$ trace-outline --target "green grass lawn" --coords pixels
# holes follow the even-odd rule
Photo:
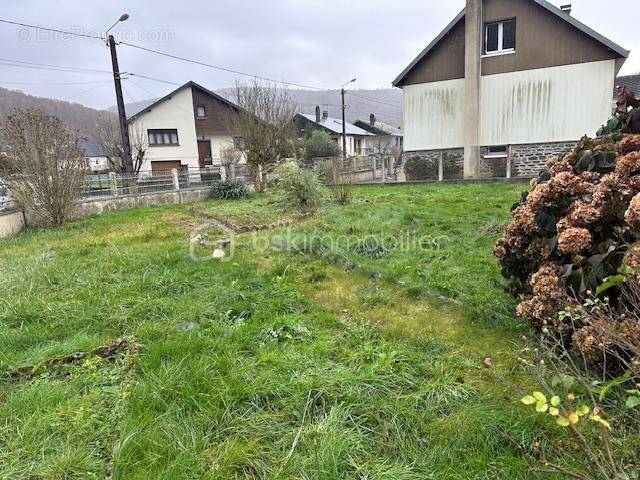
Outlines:
[[[522,185],[487,184],[456,186],[361,187],[348,207],[327,202],[315,216],[296,220],[294,226],[237,235],[233,260],[197,262],[190,259],[188,237],[193,228],[211,218],[250,228],[286,219],[268,196],[118,212],[79,221],[59,230],[31,232],[0,242],[0,479],[532,479],[517,451],[495,431],[501,429],[526,445],[540,436],[541,424],[518,405],[519,386],[529,392],[529,381],[513,358],[529,329],[513,318],[514,301],[504,291],[490,250]],[[107,353],[98,350],[81,358],[68,358],[75,352],[88,352],[124,338],[125,342]],[[286,237],[293,237],[294,248],[281,248]],[[492,368],[482,366],[485,356],[493,360]],[[273,248],[255,251],[268,242]]]

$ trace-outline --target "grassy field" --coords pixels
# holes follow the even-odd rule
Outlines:
[[[295,220],[294,225],[238,234],[232,260],[193,261],[189,253],[189,234],[212,217],[246,231],[289,218],[267,197],[117,212],[76,222],[63,229],[33,232],[0,242],[0,479],[532,479],[517,450],[496,431],[500,429],[527,445],[535,441],[543,428],[518,405],[519,386],[528,391],[529,382],[513,359],[529,329],[513,319],[514,302],[503,290],[491,248],[522,186],[493,184],[456,186],[362,187],[349,207],[327,202],[315,216]],[[493,359],[491,369],[482,365],[485,357]],[[214,241],[219,234],[213,226],[208,233]]]

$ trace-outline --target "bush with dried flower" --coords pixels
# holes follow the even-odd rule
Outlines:
[[[580,303],[609,278],[618,275],[621,268],[640,269],[640,135],[624,135],[617,133],[593,139],[584,137],[572,151],[548,161],[548,166],[531,184],[531,191],[523,194],[521,202],[514,207],[512,219],[494,249],[505,277],[512,282],[511,290],[525,297],[516,312],[540,328],[547,327],[563,333],[582,352],[593,351],[595,343],[602,350],[601,342],[593,342],[590,334],[586,330],[573,337],[575,326],[559,318],[558,313],[573,302]],[[612,305],[617,306],[625,301],[618,287],[606,291]]]

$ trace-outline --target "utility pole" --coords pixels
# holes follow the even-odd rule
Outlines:
[[[345,89],[343,88],[341,89],[342,107],[342,158],[343,164],[342,168],[345,168],[346,162],[346,121],[345,116],[346,118],[345,95]]]
[[[348,84],[356,82],[355,78],[341,86],[342,112],[342,153],[343,169],[346,164],[346,157],[347,153],[346,148],[346,117],[345,94],[345,88]]]
[[[120,129],[123,148],[123,154],[124,158],[122,159],[125,173],[133,173],[133,165],[132,161],[130,141],[124,102],[123,98],[120,74],[118,63],[116,48],[116,43],[113,35],[108,35],[108,44],[110,49],[117,103]]]

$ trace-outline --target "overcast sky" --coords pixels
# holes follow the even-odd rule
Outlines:
[[[158,0],[152,1],[112,0],[99,2],[88,0],[3,0],[0,18],[93,34],[100,34],[124,12],[130,13],[130,19],[116,27],[115,32],[133,43],[218,65],[287,81],[326,88],[335,88],[357,76],[356,88],[388,87],[395,77],[464,6],[464,0],[240,0]],[[98,40],[72,39],[29,31],[17,26],[0,24],[0,70],[0,86],[22,90],[31,94],[74,101],[97,108],[109,107],[115,103],[112,83],[108,74],[52,71],[8,66],[6,60],[110,70],[109,50]],[[121,45],[118,50],[121,70],[181,83],[191,79],[213,89],[231,86],[238,77],[232,74],[181,62]],[[619,0],[614,7],[601,0],[573,0],[573,16],[629,50],[640,52],[640,35],[621,17],[620,12],[633,11],[638,0]],[[125,81],[125,101],[130,102],[166,94],[173,86],[139,78]],[[621,73],[627,74],[640,72],[640,54],[632,53]]]

